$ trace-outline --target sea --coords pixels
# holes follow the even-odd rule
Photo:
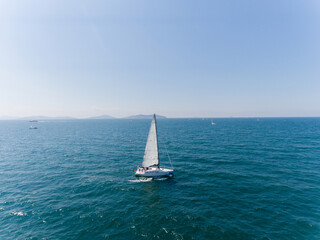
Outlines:
[[[33,122],[18,120],[0,120],[0,239],[167,239],[272,240],[320,240],[320,118],[213,118],[215,125],[210,124],[212,119],[195,119],[158,119],[158,130],[161,167],[174,167],[175,175],[173,179],[148,180],[135,178],[133,170],[141,164],[151,120],[112,119],[108,120],[57,120]],[[29,129],[30,125],[36,125],[39,129]]]

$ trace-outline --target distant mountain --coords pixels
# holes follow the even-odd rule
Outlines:
[[[118,119],[114,117],[109,115],[100,115],[102,116],[98,116],[86,118],[75,118],[66,116],[58,117],[38,116],[17,117],[5,116],[0,116],[0,120],[23,120],[32,121],[32,120],[36,121],[55,120],[67,120],[86,119]],[[126,119],[151,119],[153,118],[153,114],[151,115],[146,115],[140,114],[138,115],[134,115],[123,118]],[[167,117],[160,115],[156,115],[157,119],[166,119]]]
[[[39,116],[29,116],[27,117],[17,118],[15,119],[22,120],[67,120],[76,119],[74,118],[65,116],[61,117],[55,117]]]
[[[109,115],[100,115],[102,116],[98,116],[87,118],[90,119],[114,119],[116,118]]]
[[[16,117],[8,116],[0,116],[0,120],[12,120],[16,119]]]
[[[138,114],[140,115],[135,115],[124,118],[127,119],[151,119],[153,118],[153,114],[151,115],[146,115]],[[156,113],[156,118],[159,119],[166,119],[166,118],[165,116],[157,115]]]

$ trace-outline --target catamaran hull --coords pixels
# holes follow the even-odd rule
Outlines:
[[[136,177],[153,178],[161,178],[165,177],[172,178],[174,176],[174,172],[173,169],[162,169],[164,168],[157,169],[145,170],[140,168],[139,170],[138,168],[135,174]]]

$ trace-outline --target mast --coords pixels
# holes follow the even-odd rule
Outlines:
[[[156,114],[154,114],[153,118],[155,122],[155,128],[156,136],[157,150],[158,165],[159,169],[160,167],[160,162],[159,155],[159,151],[158,138],[157,127]]]

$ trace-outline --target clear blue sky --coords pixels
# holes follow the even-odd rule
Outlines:
[[[148,114],[155,112],[170,117],[233,117],[294,116],[320,116],[320,1],[316,0],[232,0],[203,0],[199,1],[177,0],[116,0],[112,1],[50,0],[0,0],[0,115],[17,116],[39,115],[84,117],[107,114],[118,117],[141,113]]]

